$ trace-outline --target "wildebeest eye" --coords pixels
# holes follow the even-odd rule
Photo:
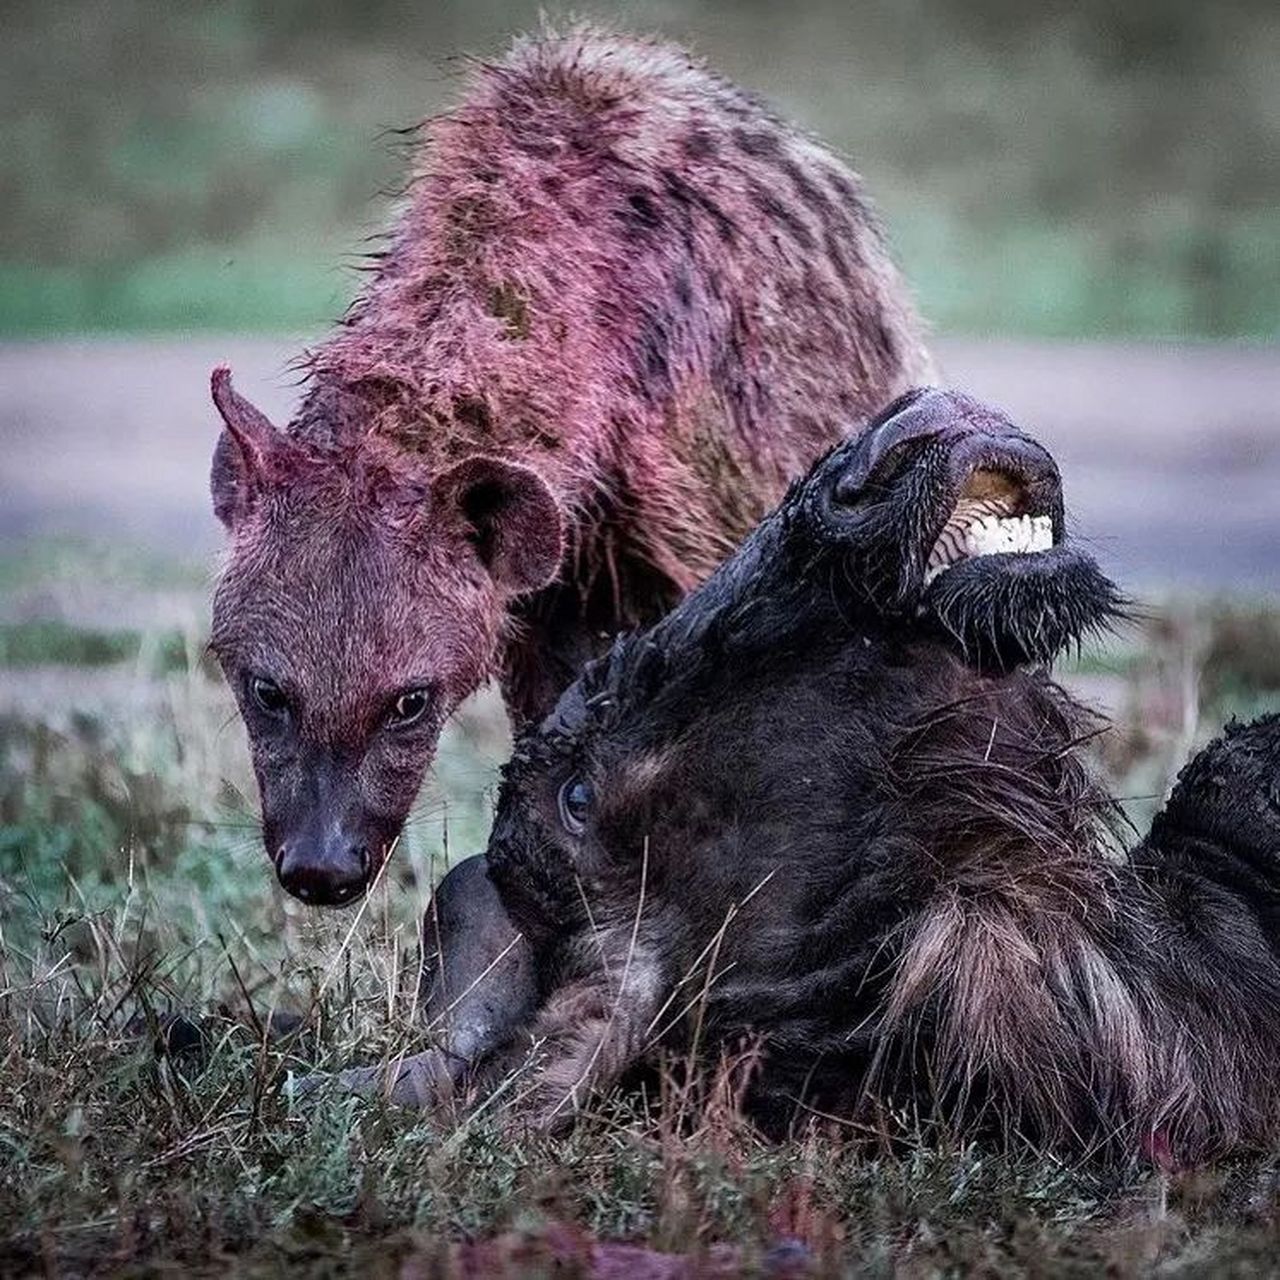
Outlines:
[[[427,692],[421,688],[402,692],[395,700],[389,718],[393,727],[402,728],[411,725],[420,720],[427,708],[429,700]]]
[[[590,783],[578,777],[572,777],[563,784],[558,794],[558,807],[560,820],[566,831],[575,836],[580,836],[584,831],[594,797],[593,790]]]
[[[266,677],[251,677],[250,682],[250,690],[254,701],[261,710],[271,716],[280,717],[286,714],[289,708],[288,698],[278,684]]]

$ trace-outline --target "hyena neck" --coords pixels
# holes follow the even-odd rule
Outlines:
[[[565,461],[557,457],[558,442],[530,428],[527,415],[503,416],[490,402],[502,399],[496,388],[503,380],[503,369],[497,362],[483,369],[442,372],[427,391],[412,376],[390,372],[385,361],[376,359],[368,368],[345,349],[350,337],[341,335],[314,357],[315,364],[305,400],[289,429],[289,434],[321,450],[398,456],[403,464],[428,477],[470,456],[499,457],[535,467],[541,477],[571,502],[580,484]]]

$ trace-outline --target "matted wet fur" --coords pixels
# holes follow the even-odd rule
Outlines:
[[[594,1091],[660,1049],[710,1054],[759,1038],[759,1067],[745,1098],[749,1114],[773,1134],[825,1115],[885,1127],[894,1116],[933,1117],[1069,1148],[1186,1162],[1271,1137],[1278,1107],[1270,1067],[1280,1049],[1278,720],[1231,732],[1190,766],[1148,839],[1127,858],[1118,851],[1112,802],[1084,766],[1080,745],[1096,726],[1030,655],[1043,659],[1114,617],[1120,601],[1090,560],[1064,539],[1060,485],[1049,455],[993,412],[961,396],[932,392],[908,396],[865,436],[824,458],[718,573],[655,628],[624,641],[568,689],[544,725],[522,737],[506,775],[486,859],[504,905],[533,950],[540,1006],[512,1018],[511,1049],[480,1068],[481,1085],[516,1070],[515,1116],[543,1127],[566,1122]],[[968,478],[982,470],[1012,475],[1028,508],[1052,517],[1056,544],[1051,551],[970,558],[926,587],[921,567]],[[1007,615],[1031,598],[1035,614]]]
[[[308,355],[308,390],[298,417],[280,433],[217,372],[213,394],[225,425],[211,473],[215,508],[231,539],[214,606],[213,645],[245,714],[262,798],[264,839],[285,888],[313,903],[348,903],[369,883],[396,838],[449,713],[493,675],[518,722],[544,714],[566,683],[619,630],[653,621],[713,569],[816,456],[929,371],[918,323],[856,176],[828,151],[672,45],[584,30],[523,40],[501,62],[474,64],[459,106],[425,125],[402,215],[363,292],[337,331]]]

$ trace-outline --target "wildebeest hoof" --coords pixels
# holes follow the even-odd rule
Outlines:
[[[202,1055],[208,1051],[211,1039],[210,1020],[202,1018],[193,1019],[176,1013],[157,1018],[149,1018],[142,1014],[137,1015],[126,1025],[126,1035],[139,1040],[150,1038],[152,1050],[156,1058],[169,1058]]]

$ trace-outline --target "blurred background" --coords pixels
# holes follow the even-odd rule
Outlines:
[[[1038,0],[794,0],[637,0],[573,5],[572,12],[682,40],[837,147],[866,176],[925,309],[943,333],[1064,336],[1273,338],[1280,321],[1280,8],[1266,0]],[[385,132],[441,109],[455,92],[461,54],[496,55],[515,33],[537,26],[541,5],[525,0],[118,0],[6,0],[0,77],[0,325],[8,334],[89,330],[310,330],[332,318],[354,286],[338,264],[386,220],[375,193],[395,187],[404,165]]]
[[[1280,366],[1274,352],[1280,316],[1280,8],[1263,0],[1050,0],[1032,5],[995,0],[636,0],[576,5],[574,14],[678,39],[835,146],[864,175],[933,332],[944,374],[1014,411],[1060,452],[1078,519],[1115,572],[1140,589],[1280,589]],[[494,56],[541,19],[534,0],[122,0],[7,0],[0,54],[0,431],[7,459],[0,487],[0,539],[112,536],[195,556],[219,541],[204,492],[212,430],[204,379],[211,363],[233,358],[242,387],[282,419],[297,398],[288,360],[340,314],[358,286],[360,255],[391,219],[408,158],[398,130],[446,107],[458,94],[469,56]]]
[[[110,892],[145,864],[188,941],[226,906],[269,956],[291,905],[269,898],[240,726],[202,652],[218,528],[209,507],[206,475],[217,428],[206,388],[210,366],[229,360],[241,388],[283,423],[300,394],[289,361],[333,322],[357,289],[359,256],[391,219],[408,160],[398,131],[456,100],[469,55],[494,56],[540,19],[533,0],[5,0],[0,48],[0,860],[0,910],[27,901],[29,922],[66,893]],[[1236,711],[1249,714],[1280,699],[1280,184],[1280,7],[1271,0],[789,0],[634,0],[576,5],[575,14],[680,40],[836,147],[864,176],[927,320],[945,376],[1010,410],[1057,452],[1078,526],[1148,619],[1067,672],[1116,722],[1104,762],[1141,821],[1195,744]],[[476,848],[487,826],[485,791],[506,748],[504,719],[490,699],[455,724],[396,875],[426,885],[442,850]]]

